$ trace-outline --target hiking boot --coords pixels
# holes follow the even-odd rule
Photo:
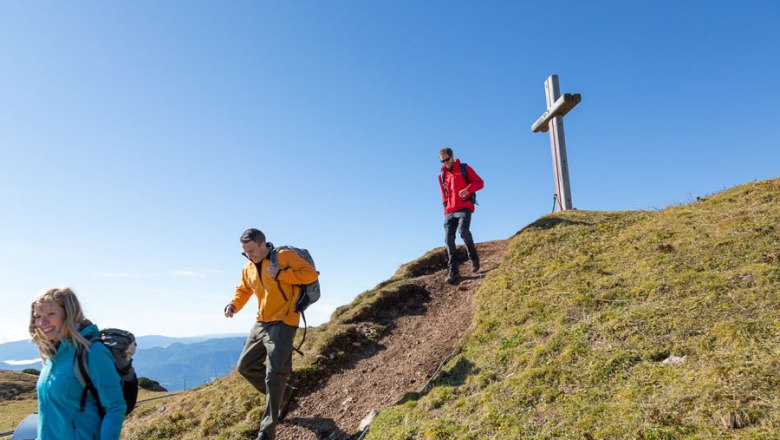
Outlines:
[[[290,406],[290,403],[297,389],[289,385],[288,384],[285,388],[279,412],[278,421],[282,421],[286,417],[288,410]]]
[[[480,268],[480,264],[479,259],[478,257],[471,260],[471,265],[472,273],[477,273],[479,270]]]
[[[458,273],[451,273],[453,272],[449,273],[445,281],[449,284],[453,285],[458,284],[459,280],[460,277]]]

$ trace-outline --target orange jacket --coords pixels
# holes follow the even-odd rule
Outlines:
[[[294,311],[294,304],[300,292],[299,284],[308,284],[317,280],[318,274],[314,267],[292,250],[288,249],[278,250],[278,264],[281,269],[276,280],[268,273],[267,269],[271,263],[268,257],[264,259],[259,264],[262,277],[258,276],[258,265],[250,261],[243,267],[241,281],[237,287],[233,299],[229,302],[240,311],[253,294],[257,297],[259,309],[257,317],[257,322],[274,322],[281,321],[288,325],[298,327],[300,319],[300,314]]]

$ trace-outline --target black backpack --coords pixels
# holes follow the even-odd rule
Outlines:
[[[114,358],[115,367],[119,375],[124,399],[127,407],[126,414],[130,414],[136,404],[138,392],[138,380],[132,364],[132,358],[136,349],[134,334],[124,330],[109,328],[101,330],[99,336],[87,339],[92,344],[96,342],[103,344],[110,350]],[[99,396],[88,372],[88,357],[83,346],[77,343],[76,355],[74,359],[74,368],[76,376],[83,388],[80,404],[80,411],[84,411],[87,396],[90,392],[97,403],[98,412],[102,420],[105,415],[105,407],[101,404]]]
[[[466,163],[460,163],[461,171],[467,183],[467,185],[470,184],[470,181]],[[447,193],[446,183],[444,179],[444,170],[442,170],[440,174],[440,179],[442,187],[445,193],[445,198],[447,197]],[[469,197],[469,200],[476,205],[477,204],[477,197],[476,192],[472,192]]]

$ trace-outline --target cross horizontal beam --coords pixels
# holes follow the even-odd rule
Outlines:
[[[573,94],[566,93],[558,98],[555,102],[531,127],[532,132],[547,132],[549,129],[549,121],[556,116],[563,116],[578,104],[581,100],[581,96],[579,93]]]

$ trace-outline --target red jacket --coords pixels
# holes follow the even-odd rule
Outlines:
[[[469,209],[472,213],[474,210],[474,206],[469,197],[462,199],[458,194],[462,189],[467,189],[471,195],[484,187],[484,182],[469,165],[465,165],[469,178],[468,184],[462,173],[461,163],[459,159],[455,159],[453,164],[452,171],[443,166],[439,175],[439,184],[442,195],[442,200],[445,214],[451,213],[465,209]],[[442,177],[444,181],[442,184]]]

